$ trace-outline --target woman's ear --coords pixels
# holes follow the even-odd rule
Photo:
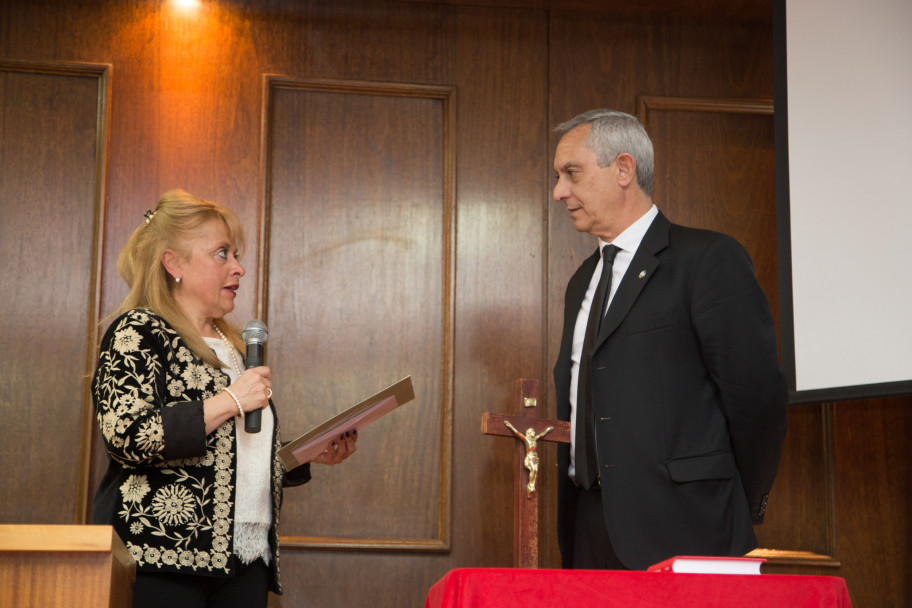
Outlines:
[[[161,261],[167,273],[168,272],[178,283],[182,275],[180,258],[172,249],[167,249],[163,252]]]

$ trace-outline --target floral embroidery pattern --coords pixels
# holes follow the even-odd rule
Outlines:
[[[137,445],[142,450],[151,452],[160,450],[162,446],[163,434],[161,426],[147,422],[142,424],[137,436]]]
[[[139,475],[131,475],[127,480],[120,488],[124,500],[132,502],[139,502],[149,492],[149,486],[145,476]]]
[[[179,336],[158,318],[143,311],[132,311],[119,319],[107,348],[102,351],[93,385],[98,423],[109,454],[128,471],[132,471],[119,487],[122,499],[115,527],[139,565],[198,571],[229,570],[231,545],[234,465],[234,421],[228,421],[206,438],[206,452],[194,458],[167,460],[165,455],[167,440],[162,408],[178,408],[173,416],[191,415],[192,404],[215,394],[227,386],[227,376],[204,365],[180,341]]]
[[[138,333],[129,326],[121,331],[116,333],[112,345],[115,350],[122,354],[125,354],[135,350],[139,346],[140,337]]]
[[[189,363],[182,373],[182,377],[186,384],[188,389],[192,389],[199,390],[203,389],[210,383],[212,379],[207,370],[207,366],[199,365]]]
[[[164,524],[170,526],[182,525],[192,518],[197,506],[196,500],[189,490],[181,486],[172,484],[158,491],[152,501],[152,515]]]
[[[165,455],[188,437],[203,400],[220,392],[230,383],[227,375],[202,363],[184,344],[177,333],[158,316],[144,310],[132,310],[116,320],[103,345],[92,387],[96,417],[108,454],[120,468],[112,523],[140,568],[230,574],[233,525],[235,461],[235,422],[231,419],[206,437],[204,446],[194,444],[180,453],[196,453],[191,457],[174,458]],[[273,517],[269,543],[277,550],[277,525],[282,496],[281,482],[284,472],[278,453],[279,428],[276,420],[272,467],[273,477]],[[278,576],[279,555],[276,551],[273,576]],[[276,577],[274,590],[281,591]],[[169,427],[176,434],[168,437]]]

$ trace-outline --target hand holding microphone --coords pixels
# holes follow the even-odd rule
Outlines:
[[[263,348],[268,336],[266,325],[261,321],[253,320],[244,325],[242,336],[246,346],[245,369],[250,369],[262,366],[264,362]],[[261,409],[256,409],[245,414],[245,432],[252,433],[259,433],[261,429]],[[267,389],[268,393],[267,398],[271,396],[271,389]]]

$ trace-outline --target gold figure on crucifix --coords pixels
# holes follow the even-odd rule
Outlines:
[[[524,434],[519,432],[509,421],[504,421],[504,425],[508,427],[514,434],[525,442],[526,446],[526,454],[524,460],[524,466],[528,471],[529,478],[526,486],[528,499],[535,495],[537,477],[539,466],[539,456],[537,452],[537,440],[548,434],[554,427],[550,426],[537,435],[532,427],[528,428]]]

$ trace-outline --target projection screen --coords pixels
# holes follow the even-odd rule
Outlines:
[[[782,358],[791,384],[791,403],[800,403],[912,394],[912,203],[912,188],[907,184],[912,163],[912,3],[908,0],[774,0],[776,179]]]

